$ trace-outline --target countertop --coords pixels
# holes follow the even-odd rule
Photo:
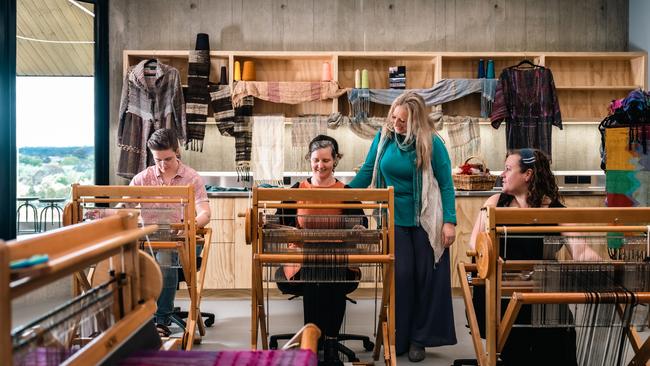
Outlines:
[[[605,187],[560,187],[560,194],[567,196],[582,196],[605,195]],[[249,197],[251,191],[221,191],[219,192],[208,192],[208,198],[236,198]],[[464,191],[456,190],[455,195],[458,197],[486,197],[501,192],[500,188],[487,191]]]

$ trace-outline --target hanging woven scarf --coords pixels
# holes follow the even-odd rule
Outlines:
[[[345,93],[346,89],[340,89],[337,81],[303,82],[276,82],[254,81],[239,81],[234,84],[232,97],[233,105],[238,106],[243,98],[247,96],[252,96],[264,100],[276,103],[291,104],[296,104],[313,101],[332,99],[337,97]]]
[[[291,136],[291,144],[293,148],[292,158],[293,162],[292,166],[289,168],[295,171],[310,171],[310,164],[305,158],[305,157],[309,150],[308,144],[315,136],[323,134],[323,135],[327,134],[327,117],[319,115],[309,115],[307,116],[302,116],[292,119]]]
[[[208,87],[210,68],[210,59],[209,50],[195,50],[189,52],[188,79],[188,88],[185,94],[187,126],[187,138],[186,149],[194,151],[202,151],[205,134],[205,124],[207,120],[208,110],[208,105],[210,102],[210,92]]]
[[[284,116],[256,116],[252,117],[253,121],[252,146],[253,146],[254,180],[256,185],[264,184],[268,184],[276,186],[282,186],[283,182],[284,164]]]
[[[234,110],[235,116],[233,131],[235,139],[235,157],[236,169],[238,176],[238,180],[246,182],[250,182],[251,155],[252,149],[252,139],[253,103],[254,99],[250,96],[242,99],[241,105]]]
[[[450,116],[445,116],[442,118],[446,126],[449,139],[449,150],[452,166],[458,166],[464,163],[465,160],[472,156],[476,156],[480,154],[480,132],[478,118],[463,116],[454,117]]]
[[[216,85],[210,94],[211,102],[211,108],[212,108],[218,129],[221,135],[234,137],[235,111],[232,105],[231,92],[230,86],[226,85]]]
[[[488,110],[491,110],[491,104],[494,99],[496,91],[497,79],[443,79],[438,82],[432,87],[428,89],[410,89],[420,95],[425,101],[426,106],[440,105],[463,97],[473,93],[481,93],[481,115],[485,116],[489,115]],[[352,118],[361,119],[369,115],[370,102],[385,105],[391,105],[396,98],[408,90],[392,89],[348,89],[348,99],[351,105],[352,113]]]

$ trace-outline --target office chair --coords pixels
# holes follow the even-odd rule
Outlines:
[[[346,356],[349,362],[358,362],[359,360],[354,352],[343,344],[339,342],[350,340],[357,341],[361,341],[365,350],[371,352],[374,348],[374,343],[370,340],[368,336],[359,335],[355,334],[339,333],[336,340],[336,347],[338,351]],[[301,296],[303,297],[302,286],[294,286],[297,284],[288,283],[284,275],[282,267],[281,267],[276,270],[275,276],[277,285],[282,294],[290,295],[288,300],[292,300]],[[278,340],[290,340],[295,334],[286,333],[282,334],[270,335],[269,348],[274,349],[278,349]],[[354,291],[358,286],[358,281],[346,291],[346,295]],[[356,305],[356,301],[346,296],[346,300]],[[319,342],[319,348],[323,345]]]

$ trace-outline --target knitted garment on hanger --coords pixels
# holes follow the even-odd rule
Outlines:
[[[458,166],[464,163],[466,159],[472,156],[478,156],[480,153],[480,131],[478,118],[466,116],[443,116],[442,119],[446,126],[449,139],[449,143],[448,148],[450,155],[452,166]]]
[[[254,165],[254,180],[257,185],[266,184],[282,186],[283,182],[284,164],[284,116],[254,116],[253,121],[252,146],[253,154],[252,160]]]
[[[188,86],[185,94],[187,125],[187,140],[186,149],[194,151],[202,151],[205,134],[205,123],[207,120],[208,110],[208,106],[210,102],[210,92],[208,88],[210,68],[210,63],[209,50],[197,50],[189,52],[188,79]]]
[[[234,84],[232,99],[233,105],[238,106],[244,97],[251,96],[264,100],[276,103],[291,104],[297,104],[312,101],[331,99],[335,98],[345,93],[345,89],[340,89],[337,81],[303,82],[273,82],[251,81],[239,81]]]
[[[318,135],[327,134],[327,116],[315,115],[309,115],[307,116],[301,116],[293,119],[291,127],[291,145],[293,148],[292,159],[294,164],[289,168],[293,171],[310,171],[310,162],[305,158],[309,151],[309,144],[312,139]]]
[[[544,67],[529,69],[506,68],[501,74],[496,91],[492,113],[490,117],[492,125],[496,130],[502,122],[506,120],[506,142],[508,150],[527,148],[534,148],[542,150],[550,159],[552,151],[552,125],[562,129],[562,119],[556,90],[551,70]]]
[[[148,166],[153,165],[153,159],[146,146],[147,140],[156,129],[165,128],[174,129],[179,140],[184,144],[186,140],[186,117],[179,71],[175,68],[157,61],[155,75],[151,81],[145,77],[145,64],[150,60],[144,60],[129,69],[123,83],[120,102],[117,143],[119,150],[119,155],[117,175],[124,178],[130,179]]]

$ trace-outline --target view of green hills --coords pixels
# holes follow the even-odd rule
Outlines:
[[[41,198],[70,198],[71,183],[92,184],[94,175],[94,148],[90,146],[82,146],[78,147],[21,147],[18,151],[18,173],[17,196],[33,196]]]

